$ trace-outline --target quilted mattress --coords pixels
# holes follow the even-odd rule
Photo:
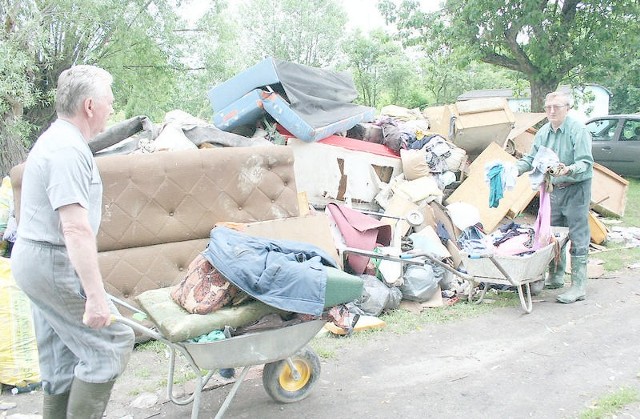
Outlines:
[[[98,236],[99,263],[107,292],[135,305],[134,297],[147,290],[170,286],[178,282],[192,259],[206,247],[210,231],[217,222],[252,222],[299,216],[292,150],[284,146],[262,146],[255,147],[212,148],[130,155],[103,156],[96,159],[103,181],[103,217]],[[11,176],[16,212],[19,213],[22,165],[12,168]]]

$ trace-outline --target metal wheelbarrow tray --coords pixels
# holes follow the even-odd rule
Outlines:
[[[473,289],[481,283],[501,284],[516,287],[523,310],[527,313],[532,313],[532,302],[531,283],[542,280],[543,282],[545,272],[549,264],[567,240],[568,229],[555,227],[553,229],[555,240],[546,246],[537,250],[532,254],[521,256],[496,255],[490,254],[473,255],[463,251],[461,253],[464,267],[471,278],[467,278],[470,283],[469,301],[473,300]],[[481,303],[488,288],[486,285],[481,291],[475,302]]]
[[[263,384],[267,393],[275,400],[282,403],[291,403],[304,399],[309,393],[320,374],[320,360],[316,353],[306,345],[319,331],[325,325],[325,320],[315,320],[271,330],[249,333],[218,341],[204,343],[172,342],[159,333],[133,320],[118,316],[113,320],[121,322],[144,334],[165,344],[170,349],[170,360],[167,384],[168,398],[177,405],[186,405],[193,402],[191,418],[198,419],[201,399],[203,389],[217,370],[221,368],[244,367],[229,392],[215,417],[222,418],[252,366],[264,364],[263,377]],[[182,354],[195,374],[195,392],[186,398],[178,398],[173,391],[176,362],[176,353]]]

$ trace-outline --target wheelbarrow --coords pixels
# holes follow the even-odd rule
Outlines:
[[[239,367],[243,368],[214,418],[222,418],[252,366],[264,365],[262,377],[263,385],[268,395],[276,401],[282,403],[291,403],[299,401],[307,397],[317,381],[321,370],[319,357],[307,344],[320,330],[326,322],[325,320],[313,320],[281,328],[244,334],[222,340],[204,343],[172,342],[160,333],[126,317],[114,316],[113,320],[127,325],[139,332],[166,345],[170,352],[167,386],[167,394],[170,401],[178,405],[187,405],[193,402],[191,419],[198,419],[203,389],[217,370],[223,368]],[[182,354],[195,375],[195,392],[189,396],[181,398],[175,395],[173,388],[177,353]],[[129,304],[114,297],[110,296],[115,303],[142,315],[147,314]]]
[[[562,248],[568,237],[568,228],[553,227],[554,241],[529,255],[521,256],[504,256],[491,253],[471,253],[460,252],[466,272],[462,272],[450,266],[431,254],[419,251],[402,253],[398,256],[351,248],[344,249],[344,253],[351,253],[408,264],[424,265],[427,259],[468,282],[470,286],[468,301],[478,304],[482,302],[488,289],[487,284],[500,284],[516,287],[522,308],[527,314],[532,312],[532,295],[531,284],[538,281],[544,281],[544,274],[548,265],[555,256],[557,251]],[[481,283],[485,284],[480,291],[479,295],[475,297],[473,291]]]
[[[527,313],[531,313],[533,307],[532,302],[532,286],[536,283],[543,284],[546,270],[549,264],[562,248],[568,239],[568,228],[560,227],[552,227],[554,239],[551,243],[527,255],[517,256],[486,254],[473,254],[462,251],[463,262],[468,274],[472,276],[471,285],[475,288],[480,282],[485,284],[475,302],[481,303],[488,289],[487,283],[511,286],[516,287],[522,308]],[[471,301],[473,296],[471,292],[469,296]]]

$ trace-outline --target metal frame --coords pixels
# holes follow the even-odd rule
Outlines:
[[[215,342],[203,343],[172,342],[160,333],[123,316],[113,316],[112,320],[125,324],[139,332],[165,344],[170,349],[170,356],[167,385],[167,395],[171,402],[177,405],[186,405],[193,403],[191,418],[198,419],[202,393],[202,391],[217,369],[231,367],[244,367],[215,415],[216,419],[223,417],[251,368],[255,366],[282,360],[286,360],[290,366],[294,380],[299,374],[290,358],[306,345],[325,324],[325,320],[314,320],[282,328],[251,333]],[[196,376],[195,391],[188,397],[180,399],[174,394],[173,390],[176,362],[176,352],[182,354]],[[114,302],[135,312],[146,315],[144,312],[113,296],[109,296]],[[208,369],[206,375],[201,374]]]

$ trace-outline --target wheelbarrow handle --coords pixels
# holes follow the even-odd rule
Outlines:
[[[171,342],[167,340],[164,336],[157,332],[139,323],[134,320],[124,317],[120,315],[115,315],[111,314],[111,324],[116,322],[124,324],[141,333],[148,336],[153,339],[160,341],[170,346]]]
[[[432,254],[427,252],[422,252],[408,253],[408,252],[400,255],[401,258],[406,259],[422,257],[425,257],[435,264],[447,270],[457,276],[465,280],[469,281],[473,279],[473,276],[467,274],[459,271],[458,270],[443,262]]]
[[[125,301],[118,298],[112,295],[107,293],[108,298],[118,305],[119,305],[128,309],[136,313],[144,314],[146,317],[146,314],[141,310]]]

